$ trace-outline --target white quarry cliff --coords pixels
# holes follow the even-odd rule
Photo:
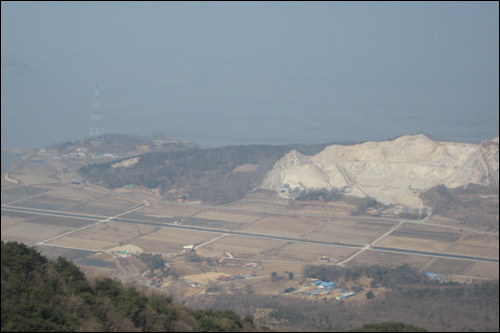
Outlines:
[[[393,141],[371,142],[351,146],[331,145],[315,156],[305,156],[293,150],[274,165],[273,169],[266,175],[261,187],[266,189],[275,190],[283,184],[289,184],[292,188],[297,187],[338,189],[344,186],[352,186],[353,190],[350,195],[363,196],[367,195],[384,203],[400,203],[415,208],[422,208],[422,203],[418,196],[419,192],[436,185],[443,184],[449,187],[457,187],[472,183],[484,185],[499,184],[499,138],[479,144],[470,144],[447,142],[438,142],[431,140],[423,134],[411,136],[403,136]]]

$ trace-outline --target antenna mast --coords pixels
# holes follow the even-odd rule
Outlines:
[[[90,135],[93,136],[98,136],[102,134],[103,134],[103,130],[101,126],[102,119],[100,110],[100,106],[98,100],[98,87],[96,83],[95,98],[95,99],[93,107],[93,111],[91,121],[92,119],[92,125],[90,131]]]

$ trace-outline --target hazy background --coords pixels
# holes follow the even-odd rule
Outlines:
[[[98,82],[104,132],[144,134],[162,130],[172,137],[189,139],[206,146],[257,143],[325,142],[335,140],[356,140],[379,139],[422,131],[452,140],[477,142],[499,136],[499,2],[343,3],[173,3],[7,2],[1,1],[1,147],[39,147],[69,139],[85,138],[89,134],[95,86]]]

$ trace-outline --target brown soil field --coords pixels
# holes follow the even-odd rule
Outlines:
[[[128,219],[144,221],[151,221],[159,223],[172,223],[177,220],[182,219],[179,217],[174,217],[170,215],[160,215],[144,213],[143,214],[144,208],[141,208],[141,209],[121,216],[121,218]]]
[[[254,223],[249,226],[242,229],[242,231],[260,234],[281,236],[288,237],[299,237],[311,232],[324,224],[324,222],[319,219],[304,217],[299,217],[295,218],[287,216],[281,217],[267,217]]]
[[[89,239],[83,239],[78,237],[72,237],[73,234],[67,236],[55,239],[47,243],[47,244],[63,246],[70,247],[75,247],[81,249],[85,249],[91,251],[101,251],[111,247],[116,246],[116,243],[108,241],[93,240]]]
[[[229,222],[244,223],[250,222],[256,218],[256,216],[248,215],[242,215],[236,214],[224,213],[213,211],[207,211],[200,214],[193,216],[193,218],[205,219],[221,221]]]
[[[354,220],[350,221],[340,220],[328,220],[328,222],[322,227],[309,234],[305,235],[305,238],[311,240],[333,242],[338,242],[356,244],[367,244],[374,240],[379,236],[380,236],[391,227],[395,225],[391,223],[381,223],[377,222],[371,225],[367,222],[357,222]]]
[[[85,201],[95,199],[99,197],[101,197],[90,192],[70,187],[67,187],[63,189],[62,190],[53,192],[49,194],[51,197],[68,199],[76,201]]]
[[[474,264],[474,262],[467,260],[449,259],[441,258],[437,258],[430,266],[425,269],[426,272],[431,272],[437,274],[445,274],[462,275],[470,266]]]
[[[438,242],[434,240],[413,238],[407,237],[400,237],[388,236],[383,239],[377,243],[377,246],[385,247],[389,247],[410,250],[422,251],[433,252],[437,252],[456,253],[450,249],[450,243],[444,242]]]
[[[116,247],[122,244],[130,243],[131,240],[152,231],[156,230],[159,227],[132,224],[116,222],[108,222],[99,224],[83,230],[78,231],[67,236],[53,240],[49,244],[80,247],[86,249],[104,250],[105,248]],[[79,245],[71,245],[73,241],[77,241]]]
[[[264,251],[274,248],[281,247],[287,243],[282,241],[269,240],[251,237],[233,236],[227,236],[212,243],[205,245],[203,249],[215,251],[221,251],[230,253],[237,258],[249,259],[254,257]]]
[[[69,227],[65,227],[49,225],[43,225],[35,223],[26,222],[22,222],[2,229],[2,239],[16,240],[21,239],[30,240],[26,242],[29,245],[64,233],[75,229]]]
[[[215,228],[228,230],[232,230],[237,229],[243,225],[245,225],[243,223],[229,222],[210,220],[204,219],[190,218],[192,217],[188,218],[183,219],[183,225],[198,226],[210,228]]]
[[[227,276],[231,275],[231,274],[220,272],[209,272],[209,273],[190,275],[183,276],[182,279],[186,279],[198,282],[202,284],[206,284],[211,281],[213,282],[217,280],[218,277],[223,275]]]
[[[347,266],[369,266],[378,264],[382,266],[393,267],[399,266],[405,263],[411,266],[419,268],[419,269],[425,266],[432,258],[427,256],[411,255],[399,253],[393,253],[378,251],[365,251],[356,257],[352,260],[348,262]]]
[[[50,259],[57,259],[60,255],[70,260],[77,260],[92,255],[96,252],[74,249],[62,248],[58,247],[43,245],[38,245],[37,248],[42,254],[42,255],[46,256]]]
[[[6,211],[2,211],[1,214],[1,228],[2,230],[15,224],[21,223],[37,217],[41,215],[23,213],[19,212]]]
[[[354,249],[319,245],[296,243],[290,243],[277,251],[273,251],[261,259],[300,261],[311,263],[317,263],[319,258],[322,256],[329,256],[332,262],[336,260],[340,262],[356,252],[359,249]]]
[[[19,201],[14,203],[10,204],[11,206],[29,208],[35,209],[52,210],[59,210],[73,205],[77,203],[78,202],[56,202],[58,201],[49,202],[37,200],[33,200],[39,198],[34,198],[32,199]]]
[[[2,188],[1,201],[2,204],[7,204],[11,202],[19,200],[36,195],[49,191],[53,190],[53,188],[42,187],[26,186],[17,186],[10,188]]]
[[[450,253],[460,253],[452,250],[453,243],[458,241],[462,234],[458,232],[451,231],[444,228],[420,225],[406,224],[394,232],[377,243],[377,246],[382,246],[421,251],[430,251]]]
[[[76,205],[70,207],[62,210],[63,211],[86,214],[106,216],[110,217],[125,213],[129,207],[135,203],[136,202],[125,200],[115,199],[111,199],[102,199],[96,200],[89,202]]]
[[[180,217],[189,217],[200,213],[205,209],[198,207],[190,207],[170,205],[166,206],[162,206],[154,204],[151,205],[142,209],[141,208],[141,212],[145,214],[166,215]]]
[[[29,221],[32,223],[36,223],[44,225],[52,225],[57,226],[68,227],[78,229],[97,222],[94,220],[90,220],[74,218],[61,217],[57,216],[40,215],[40,216],[34,218]]]
[[[497,263],[490,263],[476,262],[473,267],[471,267],[466,273],[465,271],[465,276],[478,277],[491,278],[498,279],[499,277],[499,264]]]
[[[159,253],[180,252],[183,250],[183,246],[188,245],[198,245],[220,236],[218,233],[210,233],[187,230],[168,228],[159,228],[158,230],[133,240],[130,243],[140,247],[146,252]]]
[[[464,233],[465,235],[463,238],[453,244],[448,251],[454,251],[458,253],[465,254],[483,256],[495,258],[499,258],[499,236],[474,234],[475,233]]]
[[[49,165],[32,165],[28,164],[17,170],[11,174],[9,172],[9,177],[20,181],[24,184],[28,185],[44,183],[57,181],[61,181],[58,177],[58,171],[53,167]]]

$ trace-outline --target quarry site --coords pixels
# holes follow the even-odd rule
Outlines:
[[[391,268],[405,263],[443,281],[471,282],[475,280],[499,279],[498,183],[499,177],[498,138],[478,144],[469,144],[433,141],[421,134],[383,142],[369,142],[352,146],[332,145],[312,157],[292,151],[273,165],[260,185],[238,201],[218,206],[183,199],[165,200],[158,191],[141,186],[126,186],[112,190],[87,182],[77,174],[81,166],[94,162],[115,160],[113,154],[91,157],[80,151],[64,155],[45,150],[30,153],[8,173],[1,176],[1,240],[18,241],[34,246],[50,259],[62,256],[72,260],[90,275],[105,275],[155,288],[183,299],[216,293],[248,292],[310,299],[320,295],[334,301],[351,291],[349,302],[362,301],[355,295],[370,291],[377,295],[385,292],[384,288],[371,286],[369,276],[353,281],[334,281],[337,288],[315,288],[321,283],[303,276],[304,267],[310,265],[339,265],[347,267],[377,264]],[[428,204],[434,197],[421,195],[438,184],[450,189],[477,186],[492,189],[494,193],[460,192],[460,202],[471,202],[470,207],[450,209],[447,213],[437,212]],[[321,189],[341,193],[347,197],[375,199],[381,206],[370,207],[360,213],[357,205],[347,199],[332,202],[294,200],[302,193]],[[481,217],[490,223],[474,224],[474,212],[479,210],[472,203],[497,206],[495,210],[481,211]],[[126,168],[137,163],[140,157],[130,154],[130,158],[112,164],[112,168]],[[256,170],[257,166],[241,165],[234,168],[243,173]],[[419,213],[420,219],[401,218],[400,212]],[[161,258],[162,267],[155,265],[154,258]],[[282,283],[272,283],[271,277],[281,279]]]

